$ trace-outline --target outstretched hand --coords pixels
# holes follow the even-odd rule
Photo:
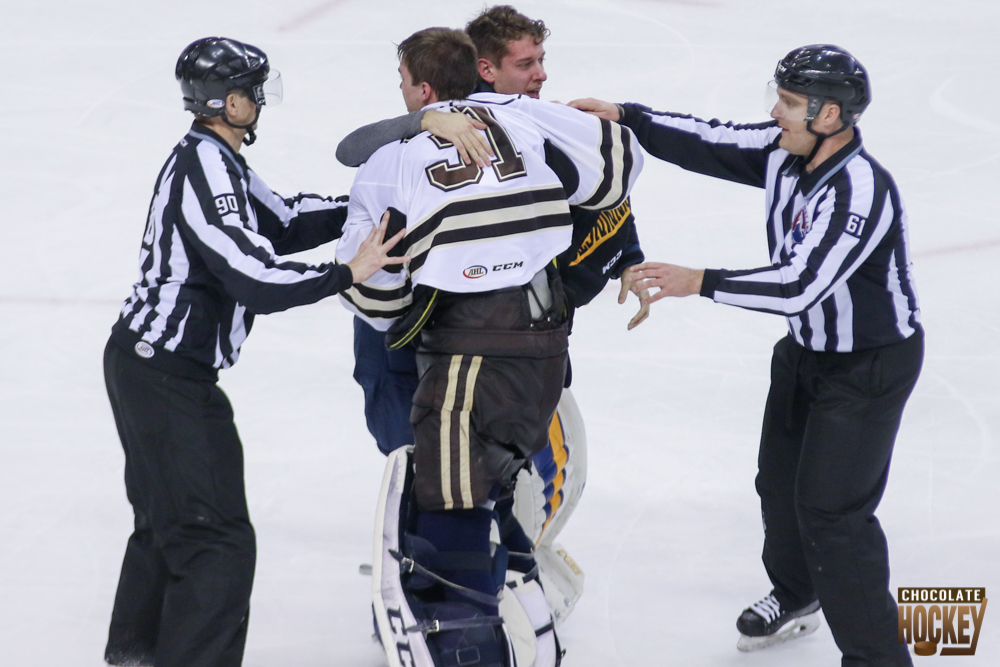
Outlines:
[[[628,324],[628,330],[631,330],[647,319],[649,314],[649,294],[648,289],[642,289],[635,292],[640,300],[640,309]],[[621,281],[621,288],[618,300],[619,304],[624,304],[630,291],[630,283],[629,278],[634,271],[634,265],[628,267],[622,272]]]
[[[603,119],[616,122],[621,121],[618,105],[593,98],[582,98],[571,101],[566,105],[581,110]]]
[[[623,272],[622,281],[623,294],[628,290],[640,295],[640,299],[643,303],[650,304],[668,296],[681,297],[700,294],[705,270],[698,270],[665,263],[646,262],[631,266],[627,276]],[[650,295],[649,290],[655,287],[658,291]],[[641,296],[642,291],[646,291],[646,297]],[[620,295],[620,303],[625,300]]]
[[[468,165],[475,161],[482,169],[490,164],[494,155],[492,148],[483,134],[478,130],[486,130],[487,126],[463,113],[426,111],[421,121],[421,129],[430,132],[434,136],[452,143],[457,149],[464,164]]]
[[[371,277],[376,271],[387,265],[396,264],[402,264],[410,260],[410,256],[394,257],[389,257],[387,253],[404,237],[406,229],[404,229],[387,241],[383,242],[389,219],[389,213],[387,210],[382,217],[380,225],[372,228],[370,234],[360,246],[354,258],[346,265],[351,269],[354,283],[356,284],[364,281]]]

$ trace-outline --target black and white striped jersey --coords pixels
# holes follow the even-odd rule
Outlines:
[[[337,261],[348,262],[387,209],[392,208],[406,216],[406,233],[400,248],[412,257],[405,271],[380,270],[369,280],[342,293],[344,305],[382,331],[412,303],[412,290],[420,284],[454,293],[481,292],[522,285],[570,245],[573,224],[569,214],[569,204],[597,210],[617,207],[625,200],[643,164],[630,130],[559,105],[523,97],[478,92],[466,100],[439,103],[427,108],[449,109],[474,116],[489,126],[485,132],[497,156],[487,169],[462,164],[454,147],[426,133],[379,148],[359,170],[352,187],[348,218],[337,252]],[[558,151],[558,175],[546,162]]]
[[[340,237],[347,210],[346,197],[336,199],[304,194],[285,200],[271,190],[223,140],[208,128],[195,124],[174,150],[159,174],[149,210],[139,258],[139,277],[113,328],[113,338],[160,368],[189,373],[232,366],[252,325],[254,315],[279,311],[317,301],[351,286],[351,269],[331,262],[316,266],[286,260],[277,255],[314,247]]]
[[[718,302],[786,316],[791,335],[803,346],[814,351],[849,352],[899,342],[920,329],[920,311],[912,271],[906,210],[891,175],[864,151],[859,130],[851,142],[809,174],[804,168],[804,160],[778,147],[782,129],[774,122],[755,125],[735,125],[652,111],[640,105],[626,104],[622,123],[633,129],[641,145],[655,156],[692,171],[766,189],[767,233],[771,265],[749,270],[706,270],[701,294]]]

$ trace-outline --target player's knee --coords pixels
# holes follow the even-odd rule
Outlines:
[[[211,569],[239,576],[246,576],[248,571],[251,577],[255,566],[256,544],[254,529],[249,521],[212,519],[201,515],[191,517],[170,529],[164,543],[164,555],[173,574],[201,569]]]

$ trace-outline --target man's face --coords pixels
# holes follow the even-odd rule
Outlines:
[[[491,82],[498,93],[512,95],[521,94],[538,99],[543,82],[547,79],[543,64],[545,52],[542,44],[536,44],[533,37],[526,35],[520,39],[508,43],[508,52],[499,65],[490,67],[494,80]]]
[[[779,146],[794,155],[807,155],[812,151],[817,138],[808,131],[805,119],[807,112],[808,100],[807,96],[778,87],[777,91],[778,99],[770,113],[771,117],[777,121],[782,130]]]
[[[398,70],[401,77],[400,88],[406,105],[407,111],[411,112],[421,110],[426,104],[424,90],[422,84],[414,85],[412,76],[404,63],[400,63]]]

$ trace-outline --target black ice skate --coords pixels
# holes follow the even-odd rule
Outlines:
[[[820,604],[817,599],[799,610],[783,610],[773,594],[769,595],[745,609],[737,621],[737,629],[742,633],[737,645],[739,651],[748,652],[758,650],[779,643],[811,634],[819,627],[819,614]]]

